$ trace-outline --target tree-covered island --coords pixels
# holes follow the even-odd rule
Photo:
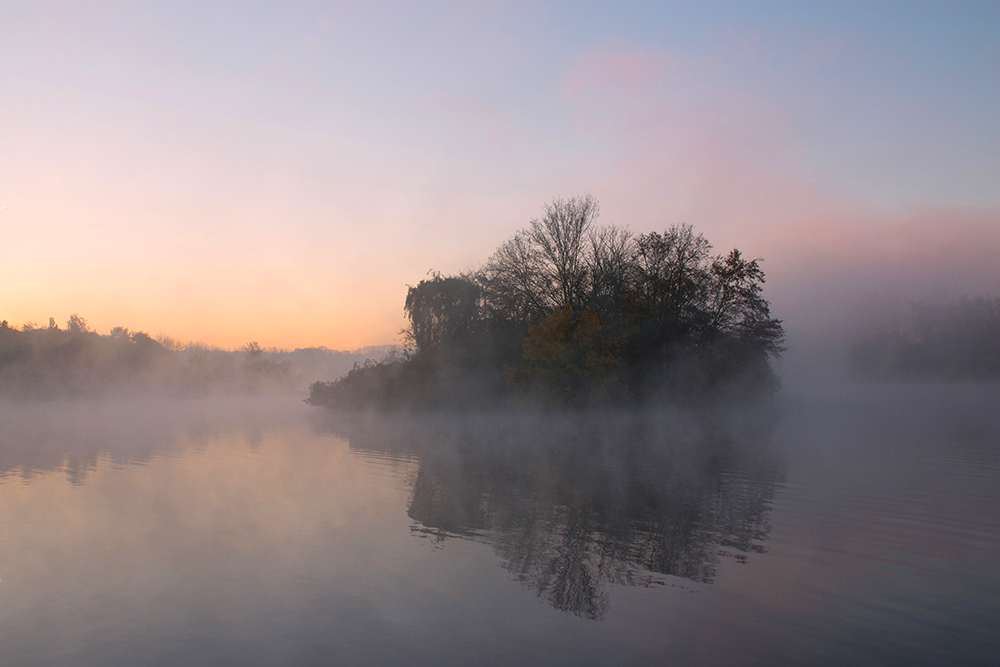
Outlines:
[[[569,404],[674,401],[710,397],[753,397],[772,394],[778,384],[770,362],[783,350],[784,331],[762,294],[764,275],[757,260],[748,260],[737,250],[716,257],[708,240],[685,224],[660,233],[635,234],[619,226],[597,226],[598,202],[589,196],[551,202],[540,217],[500,246],[480,269],[457,276],[434,275],[409,289],[404,306],[410,325],[404,332],[408,346],[378,362],[366,362],[335,381],[312,384],[308,403],[335,408],[378,407],[440,407],[524,400]]]

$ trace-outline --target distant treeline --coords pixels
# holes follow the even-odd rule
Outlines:
[[[91,330],[84,318],[72,314],[65,328],[60,328],[51,317],[48,326],[39,328],[30,323],[14,329],[6,320],[0,321],[0,398],[28,398],[143,394],[203,396],[207,395],[277,393],[301,390],[315,378],[342,374],[370,354],[383,355],[387,347],[349,353],[317,348],[298,349],[290,352],[263,349],[253,341],[240,350],[229,351],[198,344],[182,345],[166,337],[153,337],[146,333],[118,327],[103,335]]]
[[[913,303],[903,315],[857,340],[852,347],[852,362],[857,371],[870,377],[883,379],[984,380],[1000,380],[1000,298],[979,297],[939,304]]]
[[[781,351],[784,334],[780,321],[772,318],[761,288],[765,278],[757,260],[748,260],[737,250],[715,257],[708,241],[689,226],[674,226],[663,233],[633,234],[621,227],[595,225],[599,204],[590,197],[554,201],[540,218],[499,247],[481,269],[448,278],[437,274],[409,289],[404,306],[410,325],[406,333],[410,346],[386,359],[357,366],[346,376],[332,382],[318,382],[310,387],[310,403],[329,407],[447,405],[495,402],[499,398],[578,403],[757,395],[772,393],[778,384],[769,362]]]

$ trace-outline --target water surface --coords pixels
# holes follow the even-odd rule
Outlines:
[[[789,395],[775,408],[651,414],[336,416],[287,400],[144,401],[0,404],[0,665],[314,664],[845,664],[995,664],[1000,651],[1000,429],[994,412],[1000,393],[991,386],[847,387],[822,394]]]

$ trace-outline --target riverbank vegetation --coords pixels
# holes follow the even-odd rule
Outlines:
[[[226,350],[195,343],[181,344],[167,337],[116,327],[105,335],[91,329],[84,318],[73,314],[62,328],[52,318],[46,328],[30,323],[15,328],[5,320],[0,322],[0,397],[9,399],[146,395],[197,396],[231,394],[266,394],[299,392],[319,377],[344,374],[355,363],[374,355],[383,356],[385,348],[342,352],[319,348],[298,349],[291,351],[264,349],[255,341],[237,350]]]
[[[674,226],[662,233],[633,234],[623,227],[597,225],[598,203],[590,196],[552,202],[541,217],[500,246],[480,269],[456,276],[432,275],[409,289],[403,308],[411,324],[405,332],[408,346],[379,362],[367,362],[334,382],[317,382],[310,387],[309,403],[335,408],[467,405],[519,400],[575,404],[695,399],[711,396],[742,397],[770,394],[778,384],[770,363],[781,351],[785,333],[762,294],[764,275],[758,260],[747,259],[737,250],[714,256],[709,242],[687,225]]]

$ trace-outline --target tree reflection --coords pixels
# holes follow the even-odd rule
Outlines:
[[[145,399],[97,401],[46,401],[0,402],[0,481],[15,476],[27,481],[54,471],[63,471],[71,484],[82,485],[97,468],[102,459],[113,465],[144,463],[153,457],[182,443],[195,444],[226,433],[238,432],[252,448],[260,442],[262,431],[292,423],[290,417],[298,402],[259,398],[215,399]]]
[[[442,541],[452,538],[474,539],[492,545],[504,568],[554,608],[592,619],[602,619],[608,608],[608,586],[652,586],[664,584],[668,575],[712,584],[721,558],[730,557],[744,563],[751,552],[762,552],[770,530],[767,513],[782,469],[768,450],[767,420],[756,416],[689,415],[685,418],[664,415],[604,414],[530,420],[522,416],[496,415],[454,422],[426,417],[407,421],[407,428],[372,421],[348,434],[353,448],[416,452],[420,461],[408,510],[415,533]]]

